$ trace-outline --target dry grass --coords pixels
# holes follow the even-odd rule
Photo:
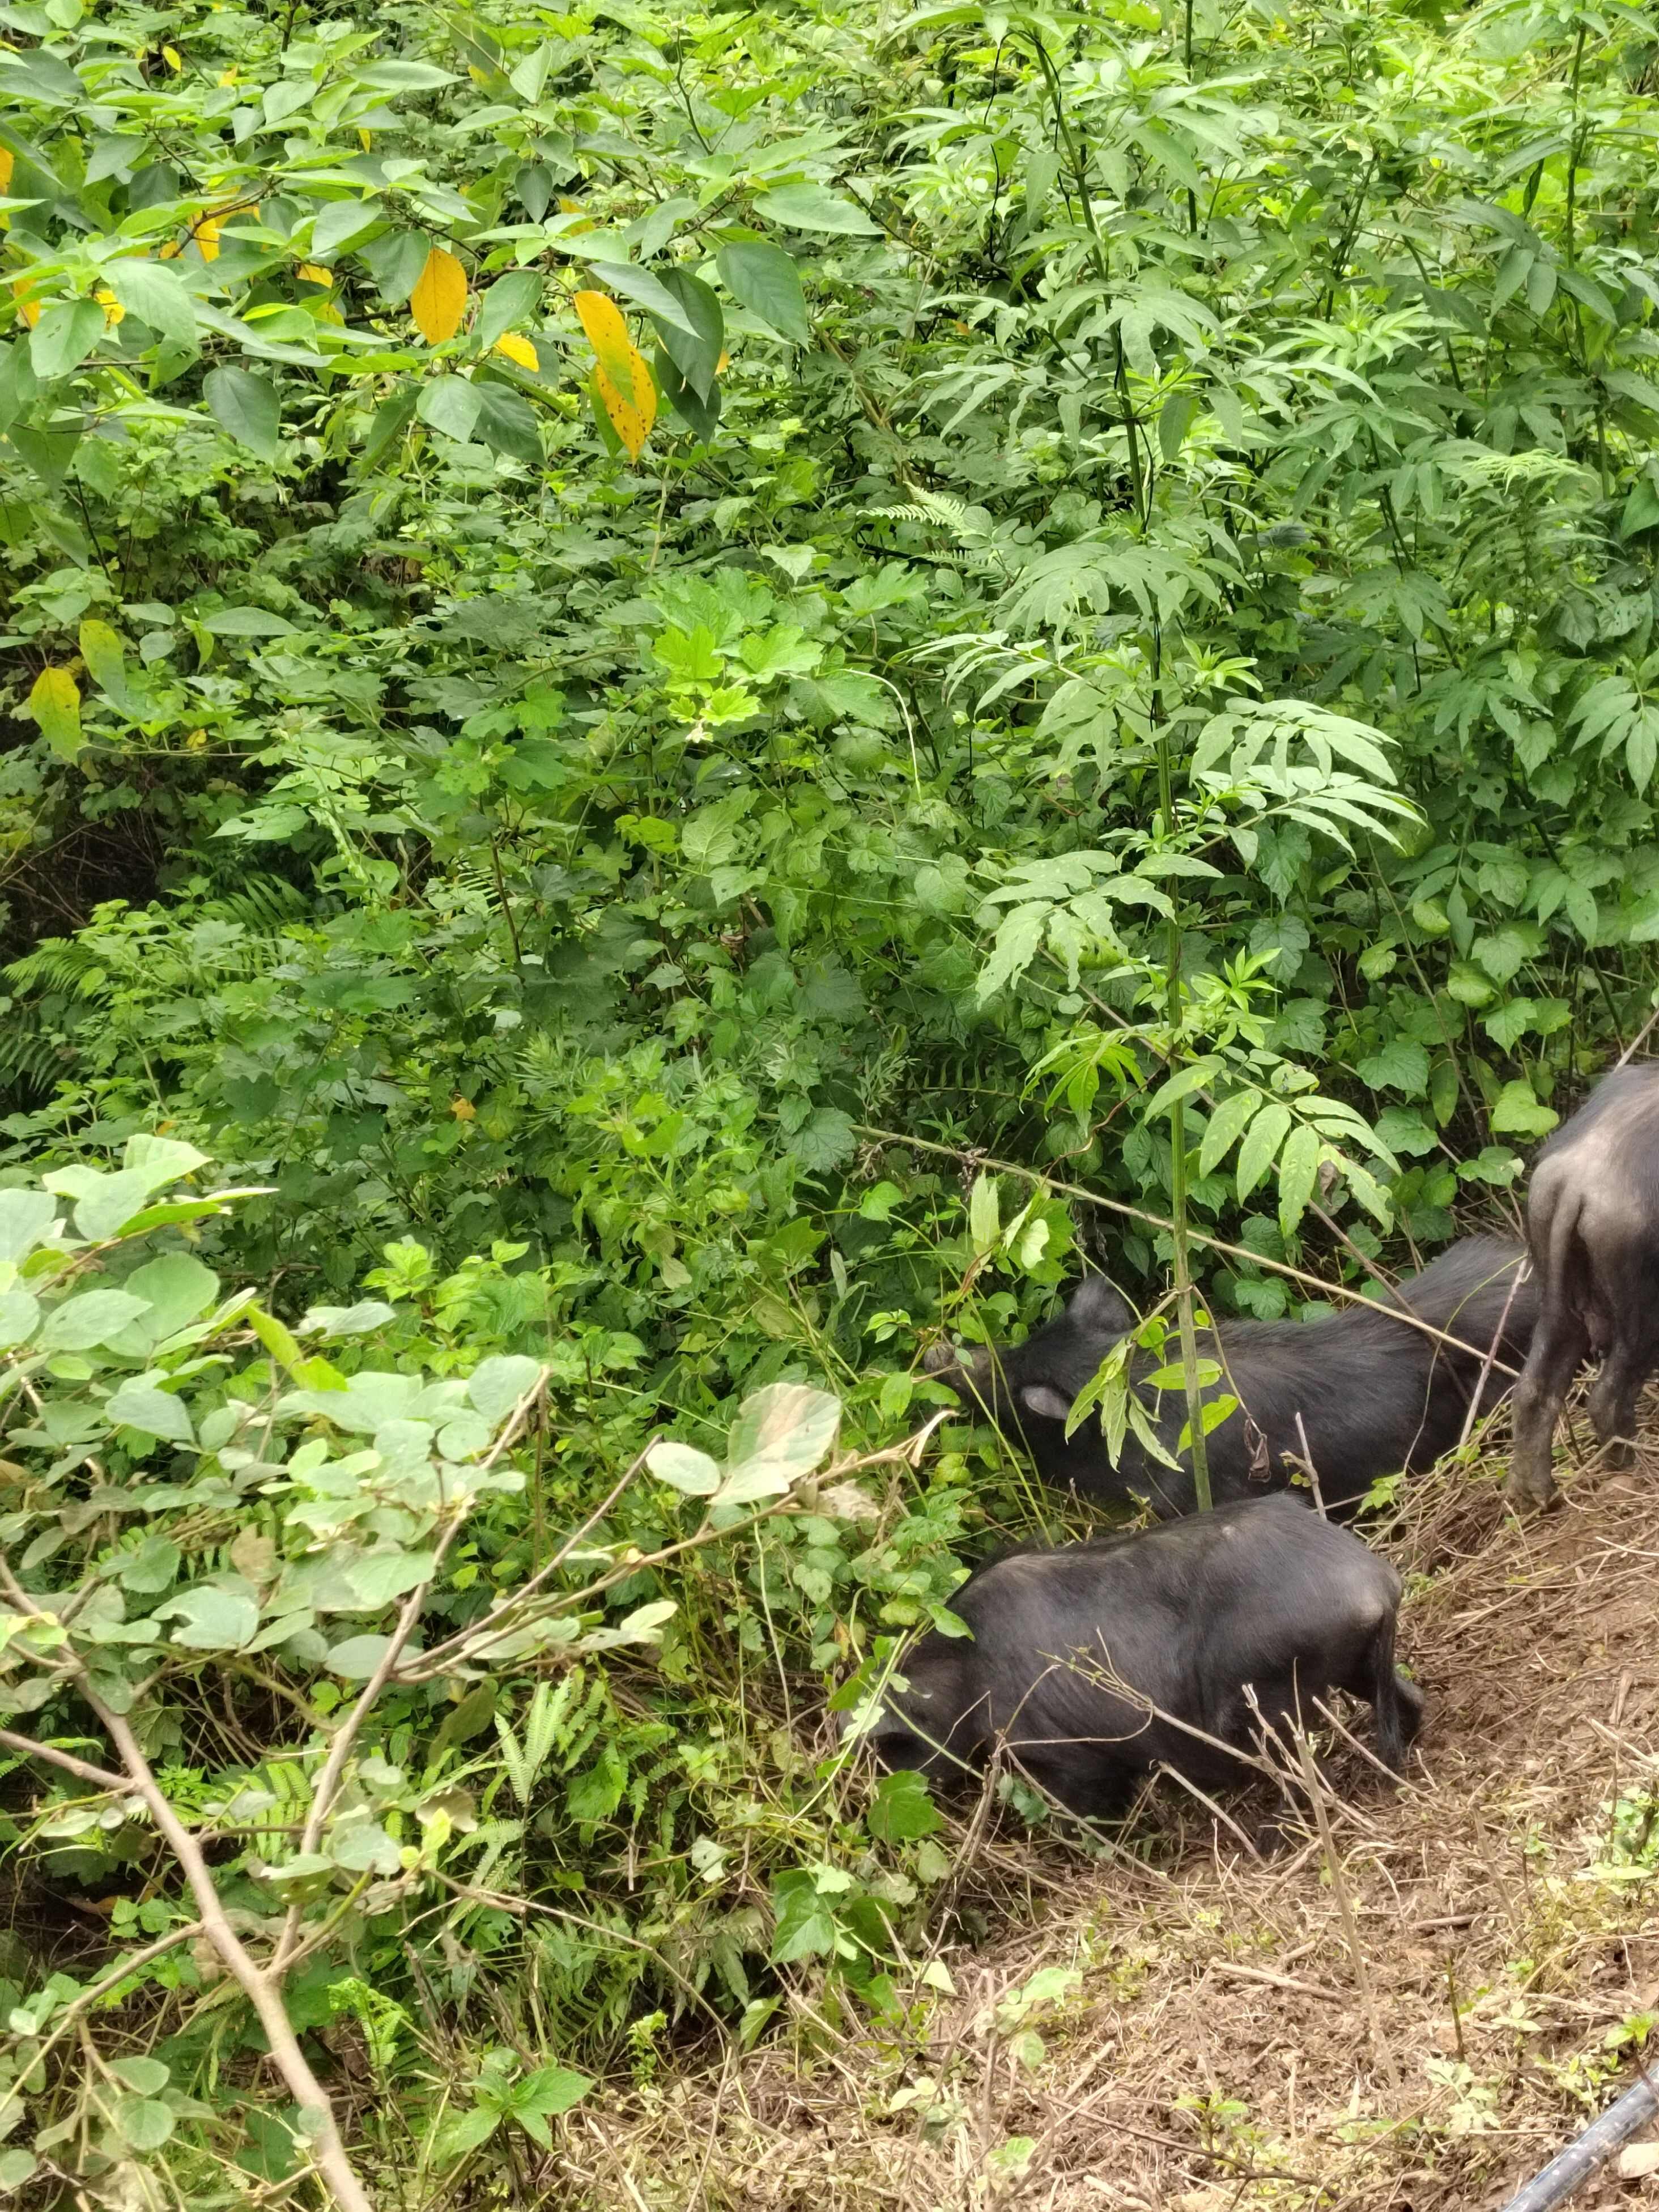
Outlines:
[[[1611,1834],[1614,1805],[1639,1809],[1659,1791],[1659,1449],[1632,1474],[1581,1472],[1565,1510],[1523,1528],[1501,1518],[1492,1468],[1443,1471],[1415,1486],[1386,1545],[1411,1579],[1401,1649],[1428,1692],[1428,1721],[1407,1787],[1385,1789],[1358,1749],[1340,1743],[1328,1765],[1328,1848],[1302,1791],[1261,1786],[1215,1814],[1166,1783],[1139,1816],[1136,1861],[1094,1862],[1050,1844],[1033,1851],[1003,1831],[992,1863],[1023,1864],[1035,1908],[1013,1934],[945,1954],[955,1996],[927,1997],[887,2039],[811,2031],[809,1990],[795,2045],[656,2087],[574,2132],[565,2179],[635,2211],[962,2212],[991,2203],[1031,2212],[1436,2211],[1500,2204],[1607,2100],[1623,2060],[1609,2041],[1632,2016],[1659,2009],[1659,1880],[1640,1880]],[[1043,1966],[1077,1969],[1075,1990],[1015,2021],[1006,2001]],[[1603,2176],[1575,2197],[1576,2212],[1659,2201],[1659,2185]],[[1254,1856],[1268,1823],[1278,1847]],[[1361,1958],[1345,1936],[1345,1897]]]

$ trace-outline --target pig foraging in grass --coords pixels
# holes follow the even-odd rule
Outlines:
[[[1507,1496],[1514,1505],[1547,1506],[1558,1495],[1551,1465],[1554,1432],[1574,1376],[1594,1353],[1602,1363],[1588,1401],[1591,1424],[1613,1463],[1628,1463],[1641,1388],[1659,1366],[1659,1066],[1650,1064],[1617,1070],[1604,1079],[1584,1105],[1543,1146],[1534,1168],[1528,1196],[1528,1234],[1537,1283],[1539,1315],[1531,1349],[1515,1395],[1513,1454]]]
[[[1477,1389],[1482,1414],[1503,1400],[1528,1352],[1536,1308],[1536,1287],[1523,1273],[1524,1249],[1512,1240],[1480,1234],[1460,1240],[1386,1300],[1349,1304],[1330,1318],[1304,1322],[1224,1319],[1199,1335],[1199,1357],[1221,1367],[1204,1397],[1234,1396],[1239,1404],[1206,1438],[1212,1492],[1218,1502],[1284,1486],[1309,1460],[1328,1506],[1352,1507],[1380,1475],[1425,1468],[1459,1440]],[[1195,1504],[1189,1451],[1174,1468],[1158,1460],[1130,1431],[1114,1465],[1098,1419],[1091,1412],[1068,1441],[1064,1431],[1073,1403],[1113,1346],[1136,1324],[1126,1301],[1101,1278],[1086,1279],[1061,1313],[1021,1344],[929,1362],[937,1377],[1030,1451],[1044,1480],[1106,1504],[1146,1500],[1161,1518],[1189,1514]],[[1155,1396],[1138,1390],[1164,1446],[1172,1455],[1188,1419],[1184,1390],[1165,1389]],[[1158,1364],[1151,1353],[1135,1352],[1129,1372],[1141,1382]],[[1392,1316],[1401,1309],[1458,1342],[1452,1345]]]
[[[906,1688],[888,1692],[870,1736],[884,1765],[947,1780],[981,1768],[1000,1746],[1036,1784],[1076,1814],[1099,1816],[1119,1808],[1145,1773],[1167,1764],[1202,1787],[1243,1779],[1247,1770],[1226,1748],[1251,1749],[1264,1722],[1278,1734],[1318,1722],[1314,1703],[1339,1688],[1373,1705],[1378,1755],[1397,1773],[1420,1721],[1421,1693],[1394,1666],[1400,1577],[1354,1536],[1291,1497],[1240,1501],[1135,1534],[1006,1556],[978,1571],[950,1602],[973,1632],[971,1640],[931,1631],[900,1663]]]

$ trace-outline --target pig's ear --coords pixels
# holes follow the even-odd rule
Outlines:
[[[1072,1401],[1066,1395],[1050,1384],[1037,1383],[1022,1387],[1018,1394],[1020,1406],[1043,1419],[1064,1421],[1069,1419]]]
[[[1126,1302],[1104,1277],[1094,1274],[1085,1279],[1072,1297],[1066,1310],[1068,1318],[1095,1328],[1108,1329],[1121,1335],[1133,1325],[1133,1316]]]

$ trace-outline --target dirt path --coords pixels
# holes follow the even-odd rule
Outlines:
[[[1631,1475],[1580,1475],[1566,1510],[1526,1529],[1501,1521],[1492,1472],[1444,1471],[1415,1488],[1387,1547],[1411,1579],[1401,1649],[1428,1693],[1428,1721],[1409,1786],[1390,1793],[1356,1748],[1337,1747],[1323,1843],[1306,1796],[1260,1790],[1214,1812],[1164,1784],[1137,1826],[1145,1862],[1099,1865],[1049,1849],[1036,1865],[1047,1902],[1016,1936],[944,1955],[955,1989],[889,2041],[830,2041],[812,2059],[774,2056],[714,2082],[683,2083],[627,2142],[630,2191],[645,2212],[704,2206],[786,2212],[957,2212],[992,2203],[1032,2212],[1483,2212],[1544,2163],[1627,2079],[1631,2023],[1659,2007],[1659,1457]],[[1574,2212],[1659,2202],[1659,2184],[1605,2178],[1579,2192]]]

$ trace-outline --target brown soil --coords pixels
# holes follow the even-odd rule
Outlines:
[[[906,2028],[881,2041],[854,2027],[652,2094],[640,2109],[589,2123],[592,2179],[638,2212],[730,2207],[730,2212],[962,2212],[988,2204],[1034,2212],[1472,2212],[1501,2204],[1632,2080],[1629,2025],[1659,2008],[1659,1821],[1644,1836],[1659,1793],[1659,1441],[1633,1474],[1580,1471],[1562,1510],[1522,1528],[1500,1515],[1494,1462],[1445,1470],[1409,1490],[1406,1513],[1382,1540],[1409,1577],[1401,1650],[1428,1694],[1427,1721],[1407,1786],[1391,1791],[1365,1762],[1366,1717],[1327,1763],[1328,1849],[1304,1789],[1260,1787],[1216,1811],[1164,1783],[1134,1824],[1135,1857],[1106,1862],[1000,1833],[976,1845],[975,1874],[1021,1866],[1036,1908],[1016,1934],[942,1954],[955,1995],[921,1998]],[[1659,2203],[1659,2178],[1621,2180],[1609,2169],[1573,2197],[1574,2212]],[[1007,2002],[1042,1967],[1077,1970],[1075,1988],[1013,2020]]]

